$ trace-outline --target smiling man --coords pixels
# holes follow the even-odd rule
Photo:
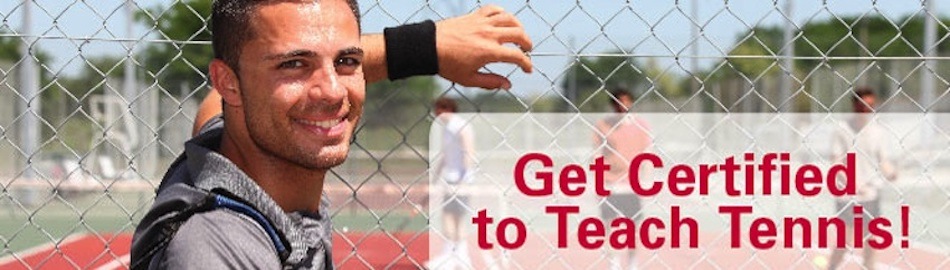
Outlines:
[[[215,48],[224,59],[212,61],[210,68],[211,80],[227,105],[224,109],[224,123],[226,132],[221,141],[220,153],[229,159],[272,197],[285,211],[300,210],[317,212],[320,198],[312,195],[322,191],[322,179],[327,170],[344,162],[352,132],[361,115],[365,84],[361,63],[365,57],[360,45],[359,25],[345,1],[324,1],[305,3],[290,1],[275,1],[257,7],[248,30],[253,38],[247,39],[238,55],[230,51],[234,46],[226,41],[215,44]]]
[[[528,73],[531,63],[521,51],[503,46],[507,42],[514,42],[526,50],[531,46],[521,26],[513,16],[496,7],[487,7],[468,15],[436,23],[428,22],[388,31],[385,35],[360,36],[359,13],[355,0],[219,0],[214,3],[212,13],[213,43],[215,58],[210,65],[210,79],[222,102],[213,94],[207,104],[222,104],[223,115],[197,119],[202,127],[196,137],[185,144],[185,152],[173,164],[164,177],[154,204],[137,228],[132,249],[132,268],[211,269],[301,269],[332,268],[330,221],[322,193],[325,173],[345,160],[354,129],[361,117],[366,81],[436,73],[462,84],[489,87],[510,87],[510,82],[498,75],[479,73],[478,69],[491,61],[515,63]],[[412,45],[424,47],[418,55],[398,57],[391,55],[420,50]],[[385,71],[405,67],[413,71],[400,70],[398,77]],[[217,108],[203,109],[205,115],[215,115]],[[426,40],[430,43],[402,44],[413,40]]]

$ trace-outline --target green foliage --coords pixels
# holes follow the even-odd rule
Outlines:
[[[64,94],[56,84],[56,78],[46,69],[40,66],[44,64],[49,64],[52,60],[52,56],[48,53],[35,47],[33,47],[31,52],[37,62],[37,69],[39,77],[38,87],[39,97],[43,106],[39,114],[46,120],[57,119],[62,117],[62,109],[59,105],[63,103],[64,98]],[[16,64],[11,71],[18,73],[21,66],[18,62],[21,62],[23,57],[20,48],[23,43],[23,39],[11,37],[0,37],[0,62],[6,62],[10,64]],[[21,87],[20,78],[15,78],[11,77],[9,83],[16,82],[13,86],[15,89]],[[51,130],[43,129],[44,136],[48,136],[52,134]],[[18,93],[22,90],[17,89]],[[0,33],[6,33],[1,30]]]
[[[668,70],[662,68],[658,63],[655,58],[649,58],[647,61],[646,66],[644,71],[648,79],[646,87],[648,88],[653,87],[655,91],[659,92],[668,97],[683,96],[687,94],[680,85],[680,77]]]
[[[391,127],[408,128],[427,117],[434,97],[439,88],[434,77],[424,76],[395,81],[383,81],[368,85],[366,89],[366,97],[363,120],[366,127],[371,128],[387,128]]]
[[[680,96],[686,94],[681,84],[681,80],[678,75],[662,68],[655,59],[647,59],[644,64],[630,57],[618,56],[606,56],[602,57],[580,57],[568,71],[562,80],[561,86],[565,91],[565,96],[572,97],[568,93],[576,88],[573,103],[583,112],[599,112],[609,108],[612,97],[607,93],[615,89],[620,88],[635,94],[643,93],[649,91],[655,91],[667,97]],[[573,111],[569,104],[564,103],[564,111]]]
[[[22,56],[20,49],[23,40],[19,38],[7,37],[0,37],[0,61],[5,61],[13,63],[20,61]],[[47,52],[40,50],[34,48],[32,51],[39,63],[47,63],[51,61],[52,57]],[[43,69],[40,69],[41,82],[45,85],[51,81],[51,75]],[[7,34],[3,31],[0,31],[0,34]]]
[[[136,20],[148,27],[154,27],[154,31],[160,34],[162,39],[186,42],[152,43],[145,49],[143,61],[150,76],[154,76],[159,85],[173,93],[177,93],[183,85],[192,90],[206,82],[207,67],[213,58],[213,51],[210,44],[211,38],[211,32],[209,26],[212,0],[184,0],[176,3],[167,8],[151,8],[147,12],[141,11],[136,14]]]
[[[22,41],[18,39],[14,38],[4,37],[0,37],[0,61],[7,61],[14,62],[19,60],[20,58],[19,46]]]
[[[753,78],[763,75],[772,75],[778,71],[776,57],[778,56],[783,37],[781,29],[774,27],[768,28],[756,28],[739,38],[741,42],[728,54],[732,56],[768,56],[760,58],[729,58],[727,60],[734,70],[747,77]]]
[[[632,57],[616,56],[606,56],[602,57],[578,57],[562,80],[561,84],[565,96],[569,98],[573,97],[572,103],[578,105],[582,111],[596,111],[601,110],[609,104],[609,98],[598,98],[594,95],[617,88],[633,89],[646,80],[643,70]],[[565,103],[568,107],[561,109],[565,111],[574,111]]]
[[[795,43],[801,55],[812,56],[820,55],[819,50],[835,56],[920,56],[916,48],[922,48],[924,21],[919,17],[899,19],[897,26],[882,17],[853,18],[839,20],[830,20],[807,24],[803,32],[804,37],[812,41],[818,49],[812,48],[803,42]],[[950,44],[944,43],[939,50],[944,51],[950,50]],[[942,36],[946,34],[946,30],[941,28],[937,35]],[[834,45],[841,40],[845,40],[840,45]],[[907,20],[906,24],[900,25],[898,24]],[[900,39],[908,40],[909,44]],[[945,25],[950,21],[944,21]]]
[[[839,57],[882,57],[921,56],[924,22],[920,17],[906,17],[892,22],[882,16],[856,17],[832,18],[820,21],[811,21],[804,25],[801,34],[795,41],[795,56],[800,57],[822,57],[826,56]],[[739,42],[729,55],[757,55],[774,56],[779,55],[783,41],[782,29],[778,26],[757,27],[739,36]],[[777,72],[777,68],[768,68],[776,61],[773,59],[734,59],[728,61],[748,76],[756,76],[764,72]],[[800,59],[795,61],[799,70],[809,70],[819,64],[823,60],[807,59]],[[950,42],[942,42],[938,47],[938,54],[950,53]],[[938,37],[947,35],[947,30],[938,26]],[[950,24],[950,20],[942,20],[944,25]]]
[[[520,99],[512,94],[503,90],[486,90],[477,92],[477,94],[464,97],[455,97],[459,106],[459,111],[464,112],[492,112],[507,113],[524,112],[528,110],[522,103],[531,100],[531,98]],[[539,107],[533,106],[532,109],[536,111]]]
[[[821,56],[825,53],[829,56],[871,56],[886,57],[909,56],[921,56],[923,37],[924,22],[920,17],[904,18],[896,21],[897,25],[890,22],[882,16],[859,18],[851,17],[840,20],[829,20],[810,23],[805,26],[803,33],[804,38],[796,42],[796,54],[800,56]],[[944,41],[938,48],[938,52],[950,52],[950,43]],[[805,66],[815,66],[819,61],[815,60],[801,60]],[[946,29],[938,27],[938,37],[947,35]],[[944,25],[949,24],[950,20],[943,20]],[[814,45],[808,44],[805,39],[810,40]]]
[[[107,80],[111,78],[114,83],[119,82],[124,75],[124,61],[127,60],[122,57],[114,56],[101,56],[88,59],[86,64],[75,77],[60,78],[58,83],[79,100],[86,100],[90,95],[97,94],[103,94],[105,90]],[[113,85],[113,87],[119,87],[122,85]],[[112,91],[121,91],[121,89],[115,89]]]
[[[371,150],[391,150],[396,149],[403,145],[409,145],[413,147],[427,147],[429,128],[431,124],[429,114],[433,99],[439,88],[434,77],[413,77],[408,79],[393,81],[383,81],[368,85],[366,89],[366,99],[364,103],[362,122],[357,131],[355,142],[361,147]]]

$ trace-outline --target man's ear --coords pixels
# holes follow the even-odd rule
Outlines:
[[[219,59],[213,59],[209,67],[210,76],[213,88],[220,94],[225,103],[231,106],[241,106],[242,104],[239,81],[237,75],[233,69],[223,61]]]

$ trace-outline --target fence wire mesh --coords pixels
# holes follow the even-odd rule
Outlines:
[[[368,85],[364,120],[360,125],[347,162],[331,171],[325,190],[332,203],[336,244],[335,263],[343,267],[423,267],[412,247],[425,244],[430,221],[426,215],[429,161],[427,144],[433,99],[443,96],[456,98],[464,112],[602,112],[608,108],[613,88],[630,89],[637,97],[634,112],[692,113],[791,112],[830,113],[851,111],[852,90],[867,85],[879,95],[877,112],[950,113],[950,5],[933,1],[508,1],[401,1],[361,0],[364,32],[381,32],[383,27],[429,19],[437,20],[464,14],[487,4],[497,4],[517,16],[536,46],[530,54],[536,70],[528,75],[509,65],[491,64],[486,69],[506,76],[514,82],[512,91],[488,91],[467,88],[436,78],[419,78]],[[211,0],[116,0],[84,1],[8,0],[0,3],[0,176],[0,268],[62,268],[125,267],[128,262],[128,235],[150,205],[160,178],[190,135],[198,103],[209,91],[207,67],[212,57],[209,22]],[[85,241],[99,248],[90,256],[69,255],[67,246]],[[937,190],[935,207],[946,214],[950,192]],[[948,149],[937,149],[943,158],[946,163]],[[946,245],[938,254],[949,255]]]

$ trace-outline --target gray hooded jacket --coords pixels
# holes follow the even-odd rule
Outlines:
[[[185,152],[176,159],[164,176],[153,205],[136,229],[132,244],[131,261],[133,269],[332,269],[331,242],[331,228],[325,198],[318,213],[285,212],[250,178],[228,159],[217,152],[223,133],[223,119],[219,116],[206,123],[199,135],[185,144]]]

